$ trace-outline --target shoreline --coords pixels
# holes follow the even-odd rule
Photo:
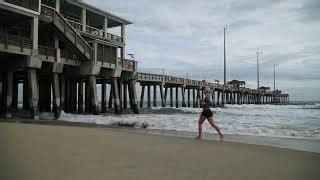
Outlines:
[[[277,137],[261,136],[243,135],[225,134],[225,142],[232,142],[244,144],[260,145],[265,146],[279,148],[310,152],[316,153],[320,153],[320,139],[305,138]],[[80,122],[72,122],[61,120],[37,120],[19,119],[15,118],[10,120],[0,119],[0,123],[10,123],[33,124],[43,125],[58,126],[64,126],[79,127],[109,129],[134,133],[161,136],[177,137],[184,138],[194,138],[197,134],[194,132],[190,132],[169,130],[149,129],[130,127],[114,125],[107,125],[90,123]],[[218,135],[215,133],[203,133],[203,140],[213,141],[219,141]]]

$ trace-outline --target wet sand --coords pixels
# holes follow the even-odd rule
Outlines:
[[[193,179],[217,179],[221,180],[240,179],[291,179],[320,179],[320,154],[293,150],[228,142],[200,141],[188,138],[157,136],[124,131],[110,128],[94,128],[80,127],[9,123],[0,123],[0,179],[5,180],[22,179],[20,180],[67,179],[91,180],[100,179],[147,179]]]

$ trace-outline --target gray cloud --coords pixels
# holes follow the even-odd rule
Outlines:
[[[320,42],[318,37],[320,30],[320,0],[266,0],[256,1],[246,0],[242,1],[230,0],[215,1],[207,0],[164,0],[160,1],[148,0],[133,0],[129,1],[113,0],[104,1],[94,0],[86,0],[89,2],[131,20],[135,24],[128,26],[127,39],[127,51],[135,53],[139,63],[140,70],[150,72],[161,73],[161,69],[165,68],[168,74],[186,76],[187,72],[194,78],[201,79],[205,76],[209,79],[223,79],[223,26],[228,25],[227,36],[227,70],[228,79],[239,79],[248,81],[254,87],[256,79],[256,50],[264,51],[261,57],[261,79],[268,86],[272,86],[273,64],[278,64],[278,81],[283,83],[281,87],[285,91],[298,95],[301,89],[297,89],[297,82],[309,88],[315,87],[309,92],[316,92],[320,87],[314,83],[320,83]],[[305,99],[315,99],[320,100],[320,95],[316,93],[305,97]],[[297,95],[296,99],[302,98]]]
[[[299,8],[298,9],[302,15],[301,18],[302,21],[308,21],[315,22],[319,24],[320,14],[320,1],[318,0],[306,0],[304,4]]]

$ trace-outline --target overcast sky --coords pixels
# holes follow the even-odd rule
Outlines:
[[[107,0],[87,0],[89,3],[132,21],[134,24],[127,27],[127,53],[134,53],[136,58],[139,62],[139,71],[161,73],[164,67],[167,74],[186,77],[188,72],[189,77],[201,80],[205,77],[208,80],[223,80],[223,27],[227,25],[227,80],[238,79],[247,81],[249,87],[256,87],[256,51],[262,51],[260,68],[261,72],[260,85],[273,87],[273,65],[277,63],[277,88],[289,93],[292,100],[320,100],[320,0],[261,0],[257,1],[249,0],[221,0],[217,1],[207,0]]]

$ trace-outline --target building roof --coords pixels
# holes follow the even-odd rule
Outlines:
[[[270,87],[266,87],[263,86],[258,88],[261,90],[270,90]]]
[[[245,81],[233,80],[231,81],[226,84],[233,85],[242,85],[246,84]]]
[[[86,8],[86,9],[101,15],[111,19],[118,22],[124,23],[125,25],[134,24],[128,20],[125,19],[113,14],[102,9],[96,7],[88,3],[84,2],[82,1],[84,0],[67,0],[67,2],[81,7]]]

